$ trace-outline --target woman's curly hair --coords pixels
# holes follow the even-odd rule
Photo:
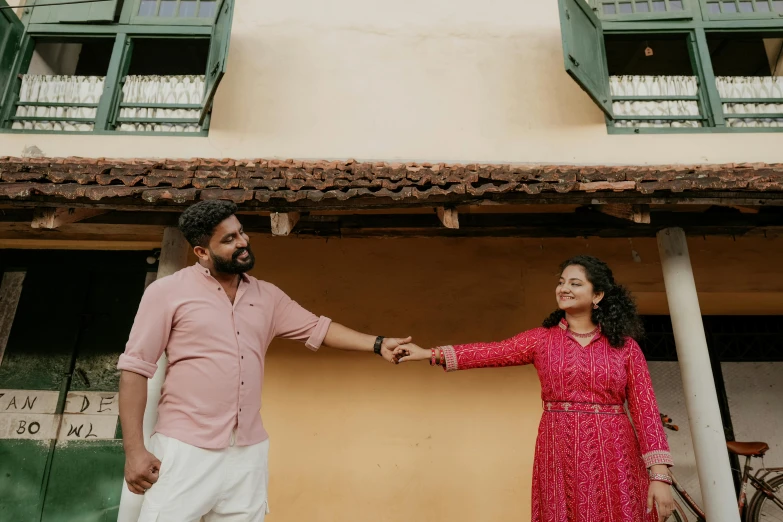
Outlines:
[[[627,338],[640,339],[644,332],[643,325],[638,315],[635,303],[629,291],[623,286],[615,283],[612,272],[606,263],[593,256],[581,255],[570,258],[560,265],[561,273],[566,267],[574,265],[582,267],[585,271],[588,281],[593,285],[594,292],[604,292],[604,296],[597,308],[592,310],[592,321],[601,327],[601,331],[607,338],[611,346],[618,348],[623,347]],[[543,322],[543,326],[549,328],[557,325],[565,316],[565,311],[558,309],[548,316]]]
[[[220,200],[205,200],[190,206],[181,214],[178,224],[181,231],[188,242],[193,246],[199,246],[206,247],[215,229],[221,222],[237,212],[237,205],[230,201]]]

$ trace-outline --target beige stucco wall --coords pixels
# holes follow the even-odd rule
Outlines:
[[[539,385],[533,367],[477,370],[447,375],[422,363],[394,367],[369,354],[352,354],[326,349],[314,354],[295,342],[275,341],[268,354],[262,415],[271,434],[271,508],[275,522],[325,521],[529,521],[531,472],[535,438],[540,412]],[[666,313],[664,290],[655,239],[577,239],[563,240],[511,239],[331,240],[252,237],[257,262],[254,275],[277,284],[307,308],[362,331],[387,335],[412,335],[422,346],[504,338],[536,325],[553,307],[558,262],[575,253],[590,253],[606,259],[614,269],[618,281],[626,283],[639,298],[642,313]],[[689,243],[703,311],[710,314],[783,314],[783,281],[776,272],[783,261],[783,242],[759,238],[690,238]]]
[[[33,144],[49,156],[128,157],[264,157],[394,159],[473,162],[525,162],[595,164],[636,164],[783,161],[779,134],[609,136],[601,113],[564,71],[557,1],[516,0],[403,0],[395,2],[356,0],[277,2],[270,0],[237,0],[227,75],[217,95],[209,138],[155,137],[0,135],[0,155],[18,155]]]

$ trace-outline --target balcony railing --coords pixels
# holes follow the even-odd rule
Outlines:
[[[95,76],[41,75],[22,75],[21,80],[21,87],[15,104],[16,110],[12,119],[12,129],[21,130],[61,131],[70,132],[88,132],[94,129],[97,108],[104,89],[104,78]]]

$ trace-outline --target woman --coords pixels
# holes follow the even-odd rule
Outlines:
[[[426,349],[410,344],[395,350],[400,362],[425,360],[451,371],[474,368],[534,364],[541,382],[544,411],[537,438],[532,491],[532,522],[662,522],[670,515],[674,505],[668,468],[673,464],[662,426],[645,359],[635,339],[643,332],[630,292],[615,282],[611,271],[605,263],[591,256],[577,256],[562,263],[560,280],[555,291],[558,308],[538,327],[501,342],[467,344]],[[622,405],[627,401],[633,426]]]

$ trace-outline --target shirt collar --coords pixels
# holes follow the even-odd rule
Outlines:
[[[211,272],[208,268],[203,266],[196,262],[194,266],[195,269],[206,278],[211,278],[212,276]],[[245,272],[240,275],[240,280],[244,282],[249,282],[249,277]]]

